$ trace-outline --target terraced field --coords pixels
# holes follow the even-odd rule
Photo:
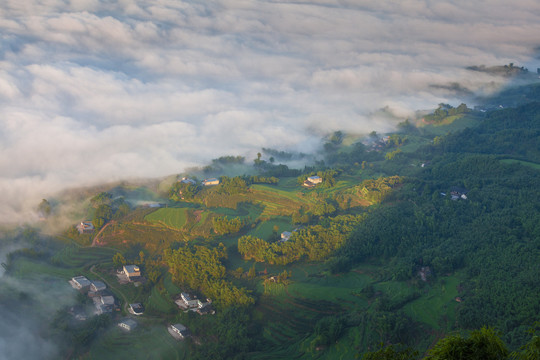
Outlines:
[[[67,246],[54,255],[51,259],[53,263],[70,268],[78,268],[105,261],[110,261],[116,252],[114,249],[98,247],[89,247]]]

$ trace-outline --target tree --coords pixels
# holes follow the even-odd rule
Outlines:
[[[139,260],[141,265],[144,264],[145,256],[144,252],[141,250],[139,253]]]
[[[398,346],[390,345],[385,347],[381,342],[379,350],[372,352],[365,353],[362,358],[362,360],[413,360],[417,359],[418,352],[410,348],[399,349]]]
[[[42,200],[38,207],[38,210],[43,217],[48,217],[51,213],[51,207],[50,203],[46,199],[42,199]]]
[[[121,253],[116,253],[112,258],[114,266],[116,267],[120,267],[126,264],[127,263],[124,257]]]
[[[255,264],[253,264],[253,265],[250,269],[248,273],[248,278],[250,279],[254,279],[256,277],[256,273]]]
[[[97,208],[101,205],[105,204],[109,204],[112,198],[112,194],[106,192],[102,192],[94,196],[90,201],[91,205],[95,208]]]
[[[494,360],[499,360],[507,359],[508,353],[506,346],[500,338],[498,332],[492,328],[484,327],[479,330],[473,331],[467,339],[458,334],[449,336],[438,341],[436,345],[429,351],[426,360],[483,360],[487,359]]]

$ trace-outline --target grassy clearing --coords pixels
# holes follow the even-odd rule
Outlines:
[[[286,217],[276,217],[269,220],[261,222],[257,227],[248,232],[248,234],[266,240],[271,239],[274,235],[274,226],[279,227],[275,235],[279,237],[282,231],[292,231],[293,229],[290,218]]]
[[[364,299],[355,295],[367,285],[373,282],[372,278],[365,274],[361,274],[357,272],[351,272],[341,275],[330,275],[325,273],[308,275],[303,281],[296,281],[287,287],[288,293],[293,296],[304,297],[316,300],[322,300],[333,301],[340,304],[345,307],[367,307],[367,301]],[[298,274],[298,270],[293,270],[293,274]]]
[[[440,328],[444,330],[449,330],[453,324],[455,319],[455,310],[458,304],[454,299],[458,294],[457,288],[460,282],[458,275],[444,278],[432,285],[426,294],[404,306],[404,310],[406,314],[417,320],[425,323],[436,329]]]
[[[145,220],[154,223],[158,223],[163,225],[167,227],[178,229],[182,229],[186,225],[187,219],[187,209],[183,208],[161,208],[145,216]]]
[[[483,119],[474,115],[468,114],[464,116],[459,116],[458,118],[452,117],[446,118],[450,120],[445,120],[439,124],[420,124],[419,127],[426,133],[434,135],[444,135],[450,132],[454,132],[462,130],[468,127],[475,127]]]
[[[517,164],[515,163],[522,165],[538,170],[540,170],[540,164],[535,163],[521,160],[513,159],[502,159],[501,162],[507,164]]]
[[[94,359],[124,359],[128,360],[147,359],[188,359],[188,348],[186,343],[174,340],[168,332],[165,324],[146,325],[136,318],[140,325],[131,332],[126,332],[115,326],[114,326],[101,336],[97,342],[93,345],[87,358]]]

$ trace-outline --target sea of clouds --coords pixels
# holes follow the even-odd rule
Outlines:
[[[414,110],[432,108],[441,101],[458,104],[464,94],[453,91],[455,82],[468,92],[484,94],[494,91],[505,82],[484,73],[467,71],[465,66],[514,64],[536,68],[534,55],[540,40],[540,2],[533,0],[499,0],[467,1],[413,0],[377,1],[367,0],[263,1],[223,0],[207,1],[153,0],[3,0],[0,9],[0,206],[0,221],[26,221],[40,200],[63,188],[136,177],[156,177],[178,172],[223,155],[245,155],[251,158],[263,147],[309,151],[318,148],[320,136],[335,130],[357,133],[390,131],[396,124],[378,117],[376,111],[383,108],[402,120],[413,114]]]

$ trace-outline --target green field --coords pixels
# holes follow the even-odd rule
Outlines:
[[[266,240],[271,238],[274,234],[274,227],[276,226],[279,228],[275,234],[279,237],[283,231],[292,231],[294,228],[291,223],[290,218],[286,217],[274,217],[270,219],[265,221],[258,224],[255,228],[248,232],[248,234]]]
[[[187,219],[187,208],[161,208],[145,216],[145,220],[150,221],[148,222],[158,223],[170,228],[181,229],[186,225]]]
[[[157,323],[149,324],[143,320],[136,318],[135,320],[139,322],[139,326],[130,332],[125,332],[118,327],[114,326],[105,332],[92,347],[88,357],[90,359],[123,359],[127,360],[150,359],[164,359],[179,360],[188,358],[188,348],[185,342],[175,340],[168,332],[166,328],[167,324],[163,323]]]

